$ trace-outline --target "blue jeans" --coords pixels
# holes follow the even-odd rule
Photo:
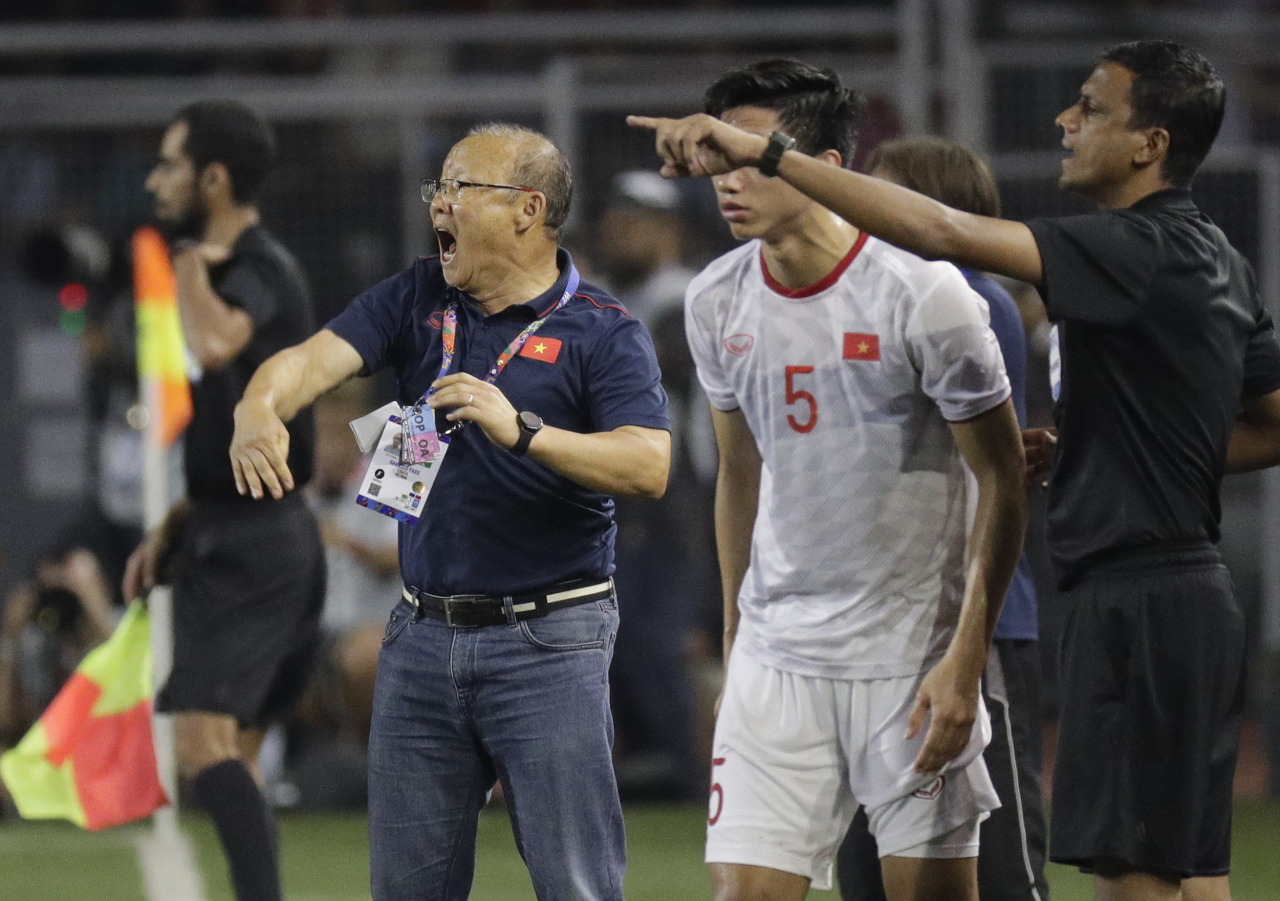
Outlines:
[[[544,618],[480,628],[453,628],[434,618],[415,619],[414,608],[402,600],[391,613],[379,659],[369,745],[369,826],[372,890],[375,901],[460,901],[468,897],[474,874],[478,815],[496,778],[502,782],[518,848],[530,872],[537,897],[543,901],[621,901],[626,841],[611,757],[613,726],[609,707],[608,670],[619,620],[615,601],[610,599],[555,611]]]

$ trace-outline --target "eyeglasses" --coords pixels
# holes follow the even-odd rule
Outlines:
[[[522,192],[536,193],[535,189],[520,186],[472,182],[455,179],[443,179],[425,178],[420,181],[421,198],[426,203],[430,203],[438,192],[447,197],[457,197],[463,188],[490,188],[521,191]]]

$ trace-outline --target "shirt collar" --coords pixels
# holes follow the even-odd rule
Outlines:
[[[557,249],[556,261],[560,274],[555,283],[543,293],[523,303],[514,304],[493,315],[500,316],[515,316],[531,322],[548,314],[554,309],[566,289],[570,271],[573,265],[571,255],[563,247]],[[470,305],[474,311],[474,301]]]
[[[1197,209],[1190,189],[1183,187],[1174,187],[1156,191],[1147,195],[1129,208],[1136,211],[1149,211],[1163,209],[1195,213]]]

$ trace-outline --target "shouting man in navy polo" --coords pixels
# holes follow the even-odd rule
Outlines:
[[[259,498],[288,490],[286,422],[320,395],[355,374],[393,368],[407,425],[401,454],[421,453],[434,474],[411,489],[424,492],[420,509],[383,508],[401,518],[400,549],[404,595],[391,614],[379,662],[370,740],[370,842],[373,897],[379,901],[467,898],[474,872],[477,817],[495,780],[502,782],[519,845],[539,898],[620,901],[625,860],[623,825],[612,766],[607,672],[619,619],[612,584],[614,533],[612,494],[659,497],[665,489],[671,453],[666,399],[649,335],[605,293],[583,281],[557,237],[569,209],[573,183],[565,157],[543,136],[511,125],[478,126],[449,152],[441,178],[422,183],[441,251],[363,293],[315,337],[264,362],[237,408],[232,458],[240,490]]]

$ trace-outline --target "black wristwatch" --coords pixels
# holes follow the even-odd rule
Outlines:
[[[543,420],[536,414],[529,411],[524,411],[517,414],[517,423],[520,429],[520,433],[517,442],[510,448],[510,452],[517,456],[523,456],[526,452],[534,435],[543,427]]]
[[[768,177],[776,176],[781,159],[785,152],[795,147],[796,139],[781,132],[774,131],[770,136],[767,146],[758,163],[760,173]]]

